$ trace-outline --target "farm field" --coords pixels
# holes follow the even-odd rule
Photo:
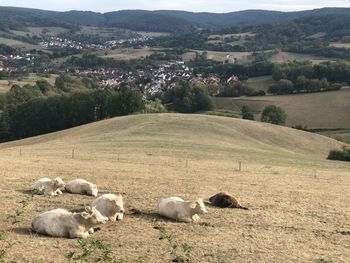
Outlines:
[[[341,43],[337,42],[331,42],[330,45],[331,47],[340,48],[350,48],[350,43],[343,43],[339,42]]]
[[[1,37],[0,38],[0,44],[4,44],[10,46],[14,48],[25,49],[29,50],[32,49],[36,49],[40,48],[40,45],[34,45],[24,42],[7,38]]]
[[[247,85],[255,90],[262,90],[266,92],[270,86],[276,83],[277,82],[272,79],[272,76],[261,76],[263,77],[259,77],[249,78],[246,82]]]
[[[216,101],[218,110],[230,110],[238,113],[243,105],[248,105],[255,114],[255,119],[260,120],[260,115],[263,109],[268,105],[276,105],[282,107],[285,111],[287,115],[287,120],[286,125],[289,126],[302,125],[312,129],[333,129],[337,128],[346,129],[350,129],[349,115],[350,109],[349,110],[350,88],[344,88],[338,91],[303,94],[292,95],[274,96],[251,97],[229,98],[216,98]]]
[[[61,33],[68,32],[68,29],[67,29],[60,27],[26,27],[27,30],[25,31],[12,30],[11,32],[16,35],[21,36],[25,36],[28,34],[31,36],[39,35],[45,32],[48,35],[50,35],[54,36]]]
[[[51,74],[49,78],[45,77],[39,76],[33,73],[30,73],[28,76],[24,77],[19,80],[18,79],[4,80],[0,80],[0,93],[3,93],[9,91],[13,84],[14,85],[18,85],[23,86],[27,84],[32,85],[34,85],[35,84],[37,80],[44,80],[48,81],[51,85],[54,85],[55,81],[58,76],[59,75]]]
[[[204,51],[207,52],[207,58],[216,61],[223,62],[227,60],[229,60],[232,64],[233,60],[237,60],[241,62],[247,61],[249,54],[250,56],[252,52],[227,52],[209,51]],[[190,61],[190,60],[195,58],[196,52],[200,54],[204,52],[200,50],[193,50],[193,51],[183,54],[183,60],[186,61]]]
[[[6,259],[21,262],[41,259],[45,262],[67,262],[66,255],[81,252],[77,240],[41,236],[30,231],[31,219],[39,213],[59,207],[71,210],[79,209],[93,201],[94,197],[66,194],[56,197],[35,196],[24,209],[16,224],[10,224],[8,217],[21,207],[20,201],[25,198],[37,178],[61,176],[65,181],[81,177],[96,183],[101,193],[123,193],[126,213],[123,221],[105,224],[90,239],[101,240],[110,244],[114,257],[123,262],[172,262],[176,259],[184,262],[348,262],[350,258],[349,240],[350,222],[350,207],[346,204],[350,197],[350,163],[325,160],[329,150],[342,147],[341,143],[323,136],[274,125],[237,119],[201,115],[155,114],[121,117],[102,121],[51,134],[8,143],[0,144],[0,163],[1,167],[0,196],[2,200],[2,212],[0,216],[0,229],[5,230],[11,246],[6,247]],[[209,214],[201,216],[200,223],[176,223],[155,214],[159,199],[170,196],[178,196],[191,200],[201,197],[207,198],[219,191],[227,191],[235,195],[250,210],[208,208]],[[238,162],[242,162],[242,170],[238,169]],[[90,262],[95,262],[93,253]],[[76,152],[72,159],[72,148]]]
[[[137,49],[129,48],[124,48],[122,49],[117,49],[108,51],[106,56],[105,54],[101,52],[97,52],[101,57],[108,58],[112,58],[118,60],[126,60],[135,59],[144,58],[154,53],[155,50],[148,48]]]
[[[231,45],[243,45],[246,41],[245,37],[252,37],[256,34],[249,32],[246,33],[236,34],[230,34],[214,35],[210,35],[208,38],[208,39],[207,43],[211,43],[216,44],[221,43],[225,43],[225,38],[241,38],[235,41],[229,42],[227,42]]]
[[[323,62],[332,61],[332,58],[328,58],[322,57],[306,54],[295,53],[287,52],[279,52],[271,57],[270,61],[276,63],[285,63],[289,61],[295,61],[293,60],[302,61],[310,61],[314,64],[319,64]],[[333,61],[339,60],[337,59],[333,59]]]

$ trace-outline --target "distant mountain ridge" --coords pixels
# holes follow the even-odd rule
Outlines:
[[[267,23],[277,23],[286,22],[295,19],[310,16],[342,14],[350,14],[350,8],[325,8],[295,12],[265,11],[267,10],[251,10],[223,13],[191,12],[183,11],[161,10],[154,11],[138,10],[126,10],[103,13],[88,11],[74,11],[60,12],[26,8],[10,7],[0,7],[0,29],[12,29],[24,26],[57,26],[82,25],[116,27],[134,30],[145,31],[180,32],[196,28],[211,29],[216,30],[234,26],[245,26],[262,24]]]

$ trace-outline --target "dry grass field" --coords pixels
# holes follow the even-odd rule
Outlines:
[[[22,78],[23,79],[0,80],[0,93],[4,93],[9,91],[13,84],[14,85],[18,85],[23,86],[27,84],[32,85],[34,85],[35,84],[37,80],[44,80],[48,81],[51,85],[54,85],[55,81],[58,76],[59,75],[53,74],[51,74],[49,78],[39,76],[33,73],[32,73],[27,76]]]
[[[44,31],[48,35],[54,36],[58,34],[63,33],[68,31],[69,30],[61,27],[27,27],[25,31],[12,30],[11,32],[16,35],[21,36],[31,35],[30,36],[38,35],[42,34]]]
[[[302,61],[310,61],[314,64],[319,64],[323,62],[332,61],[332,58],[328,58],[317,56],[312,55],[295,53],[289,52],[280,52],[275,55],[272,56],[271,61],[271,62],[278,63],[285,63],[289,61],[295,61],[293,60]],[[334,61],[338,59],[333,59],[333,61]]]
[[[120,49],[117,49],[108,51],[106,56],[104,53],[100,52],[96,53],[98,54],[102,57],[107,58],[111,58],[119,60],[124,60],[137,59],[144,58],[154,53],[155,50],[148,48],[137,49],[129,48],[124,48]]]
[[[80,252],[77,240],[48,237],[32,233],[30,229],[31,219],[39,213],[59,207],[71,210],[79,209],[93,201],[92,197],[68,194],[56,197],[35,196],[18,218],[20,222],[11,226],[7,217],[15,212],[37,178],[61,176],[65,181],[81,177],[96,183],[101,193],[123,193],[127,212],[123,221],[104,225],[91,238],[105,241],[110,244],[115,258],[123,262],[350,262],[350,209],[348,202],[350,195],[350,163],[330,161],[325,160],[329,149],[340,148],[342,144],[329,138],[284,127],[230,118],[200,115],[158,114],[128,116],[103,121],[55,133],[0,145],[0,196],[1,200],[0,229],[4,230],[11,245],[6,245],[7,261],[32,262],[40,259],[44,262],[67,262],[66,256],[71,252]],[[209,214],[201,216],[201,223],[177,223],[156,215],[157,202],[163,197],[178,196],[191,200],[200,197],[206,198],[222,190],[235,194],[249,210],[208,208]],[[238,171],[238,164],[241,160],[243,170]],[[76,153],[72,159],[72,148]]]
[[[207,52],[207,58],[211,60],[222,62],[228,60],[230,61],[235,59],[236,60],[242,62],[246,62],[248,58],[248,56],[252,54],[252,52],[228,52],[210,51],[204,51]],[[194,50],[183,54],[183,56],[182,57],[184,61],[189,61],[194,59],[196,55],[196,52],[200,54],[204,52],[200,50]]]
[[[10,46],[14,48],[23,49],[28,49],[26,50],[35,49],[40,49],[40,46],[38,45],[34,45],[24,42],[12,39],[0,37],[0,44],[4,44]]]
[[[330,47],[341,48],[348,48],[346,49],[350,48],[350,43],[333,42],[332,42],[330,43]]]
[[[262,77],[257,77],[249,78],[246,83],[247,85],[255,90],[262,90],[266,92],[271,85],[276,84],[276,81],[273,80],[272,76],[260,76]]]
[[[310,128],[332,129],[337,128],[350,129],[349,115],[350,111],[349,107],[350,91],[349,87],[337,91],[303,94],[275,96],[251,97],[229,98],[216,98],[218,109],[222,109],[234,111],[240,111],[242,106],[245,105],[249,105],[255,114],[256,119],[260,119],[260,115],[263,109],[268,105],[276,105],[282,107],[287,114],[287,126],[301,125],[305,126],[306,125]]]

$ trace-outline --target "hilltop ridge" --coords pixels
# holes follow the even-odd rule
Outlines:
[[[234,26],[252,26],[267,23],[276,23],[287,22],[292,20],[309,16],[349,14],[350,8],[325,8],[294,12],[287,12],[264,10],[247,10],[223,13],[193,12],[177,10],[157,10],[153,11],[141,10],[124,10],[102,13],[90,11],[78,11],[76,10],[63,12],[24,8],[0,6],[0,22],[6,22],[6,26],[2,25],[3,28],[12,29],[24,26],[64,26],[68,27],[68,25],[118,27],[132,30],[149,31],[180,32],[196,28],[212,29],[216,30]]]
[[[287,158],[306,155],[310,158],[325,159],[329,150],[342,148],[342,143],[327,137],[290,128],[270,124],[230,118],[204,115],[164,114],[152,114],[148,115],[136,115],[113,118],[53,133],[17,141],[1,144],[0,148],[23,147],[28,146],[33,147],[58,148],[71,147],[97,149],[104,149],[110,152],[122,151],[127,152],[146,152],[153,151],[187,153],[193,156],[206,154],[213,155],[233,155],[245,159],[253,159],[259,156],[276,156],[276,158]]]

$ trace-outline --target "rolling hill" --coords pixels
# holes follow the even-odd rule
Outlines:
[[[350,227],[350,207],[343,204],[349,199],[350,163],[326,161],[325,157],[330,149],[339,148],[342,144],[329,138],[284,127],[236,119],[201,115],[155,114],[120,117],[102,121],[59,132],[0,145],[0,160],[1,172],[0,197],[3,201],[0,217],[0,229],[4,230],[11,245],[6,251],[6,259],[19,261],[36,260],[65,262],[68,255],[81,253],[77,240],[50,238],[30,232],[30,220],[39,213],[58,207],[75,210],[91,203],[92,197],[67,194],[57,197],[36,196],[29,202],[20,215],[16,224],[9,223],[8,216],[14,214],[37,178],[61,176],[66,181],[80,177],[96,183],[101,193],[122,191],[127,212],[123,221],[104,225],[91,238],[110,243],[113,257],[123,262],[167,262],[190,258],[190,262],[292,262],[296,260],[306,262],[339,261],[350,257],[346,244]],[[249,210],[208,208],[209,214],[201,216],[201,222],[188,224],[172,222],[155,214],[158,201],[166,196],[180,196],[186,199],[205,198],[222,190],[234,193]],[[241,172],[238,167],[238,161],[242,161]],[[89,262],[94,262],[93,253]]]
[[[260,120],[261,113],[266,106],[271,105],[275,105],[283,108],[287,115],[286,125],[290,127],[300,125],[328,135],[339,135],[349,142],[350,125],[348,120],[349,110],[350,88],[345,88],[334,92],[325,92],[305,94],[274,96],[252,97],[230,98],[216,98],[216,102],[219,113],[221,111],[230,112],[239,115],[242,105],[248,105],[254,113],[256,120]],[[261,84],[254,83],[256,87],[260,87]]]
[[[312,16],[324,16],[331,15],[350,14],[349,8],[326,8],[297,12],[286,12],[259,10],[248,10],[235,12],[219,13],[198,13],[182,11],[164,10],[151,11],[141,10],[126,10],[104,13],[81,11],[77,11],[59,12],[34,9],[11,7],[0,7],[0,19],[1,25],[0,29],[9,29],[20,28],[26,26],[57,26],[80,25],[101,26],[125,28],[133,30],[150,31],[179,32],[186,31],[195,28],[216,29],[214,30],[235,26],[248,26],[269,23],[278,23],[285,22],[300,18]]]

